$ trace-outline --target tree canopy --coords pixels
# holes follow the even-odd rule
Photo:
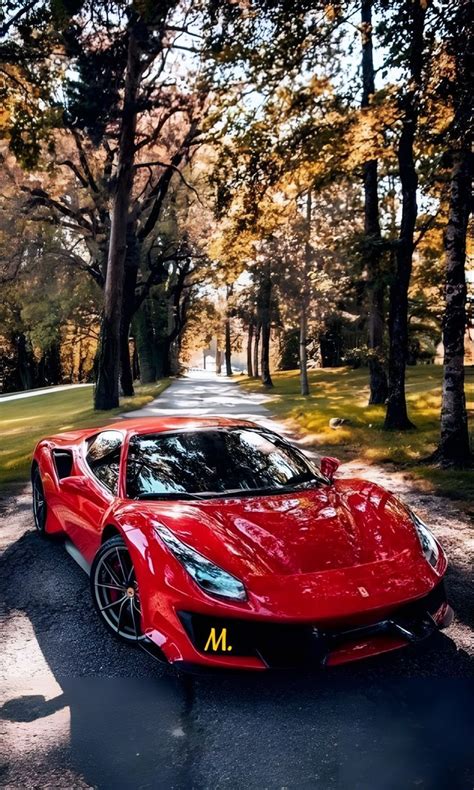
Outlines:
[[[148,381],[179,372],[195,352],[214,344],[217,368],[225,356],[227,374],[232,374],[231,356],[245,347],[247,372],[271,388],[274,367],[300,367],[302,395],[309,394],[307,369],[319,365],[367,366],[371,404],[387,403],[386,430],[412,429],[405,398],[405,365],[435,361],[443,339],[446,358],[440,462],[469,464],[471,456],[463,380],[465,331],[473,331],[472,296],[466,283],[466,251],[471,208],[469,180],[472,169],[472,2],[448,0],[251,0],[245,3],[192,0],[94,2],[89,0],[22,3],[6,0],[0,13],[0,150],[3,165],[0,225],[2,389],[60,381],[95,380],[95,408],[114,408],[121,393],[131,396],[136,378]]]

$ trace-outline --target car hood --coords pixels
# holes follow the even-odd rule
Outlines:
[[[279,576],[318,573],[391,560],[407,550],[421,556],[419,543],[406,509],[388,492],[377,485],[358,480],[340,480],[335,483],[277,495],[211,499],[197,502],[140,502],[142,513],[146,510],[151,523],[155,519],[165,525],[184,541],[212,560],[244,579],[257,576]]]

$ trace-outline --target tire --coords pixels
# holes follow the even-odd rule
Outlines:
[[[34,466],[32,473],[32,498],[33,514],[36,528],[39,534],[44,537],[47,536],[46,530],[47,512],[47,505],[40,473],[38,466]]]
[[[135,644],[142,641],[145,637],[141,630],[141,611],[139,594],[133,564],[125,542],[120,536],[114,536],[105,542],[98,551],[92,563],[90,578],[91,592],[95,607],[102,621],[108,630],[117,638],[123,642]]]

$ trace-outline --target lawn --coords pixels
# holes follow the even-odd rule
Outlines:
[[[86,387],[49,393],[22,399],[4,402],[0,398],[0,433],[2,441],[0,447],[0,486],[10,482],[24,480],[28,478],[32,452],[38,440],[45,436],[59,432],[81,427],[98,426],[112,422],[117,415],[130,410],[140,408],[157,396],[168,386],[169,381],[164,380],[154,384],[137,386],[135,397],[121,399],[120,407],[109,412],[95,412],[92,405],[92,387]]]
[[[439,492],[452,497],[474,500],[474,471],[443,470],[419,463],[435,450],[439,434],[439,419],[441,395],[442,368],[438,366],[419,366],[407,368],[407,398],[410,417],[418,429],[407,432],[389,432],[382,430],[385,408],[381,406],[368,406],[368,371],[364,369],[354,370],[347,368],[318,369],[310,374],[311,396],[304,399],[299,393],[299,371],[285,371],[274,375],[274,389],[270,390],[266,405],[276,417],[290,420],[299,433],[306,435],[319,450],[338,456],[343,460],[359,457],[370,463],[391,463],[425,480]],[[474,419],[474,368],[469,366],[466,370],[466,389],[471,427]],[[256,380],[245,380],[240,383],[246,390],[262,392],[261,384]],[[336,430],[329,427],[329,420],[333,417],[345,418],[350,422]]]

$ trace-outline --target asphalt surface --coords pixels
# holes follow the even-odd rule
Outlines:
[[[474,788],[474,591],[472,583],[473,524],[449,502],[416,493],[399,477],[393,485],[431,515],[453,558],[448,581],[458,618],[451,628],[426,643],[380,658],[334,669],[257,674],[223,673],[201,676],[181,676],[138,649],[123,646],[104,630],[91,606],[87,577],[57,541],[43,540],[34,532],[28,490],[19,488],[2,498],[0,583],[3,601],[0,716],[1,788],[98,788],[102,790],[161,788],[339,788],[343,790],[398,790],[411,787],[425,789]],[[194,379],[173,384],[157,401],[141,413],[233,413],[268,422],[269,416],[257,396],[246,398],[230,383]]]

